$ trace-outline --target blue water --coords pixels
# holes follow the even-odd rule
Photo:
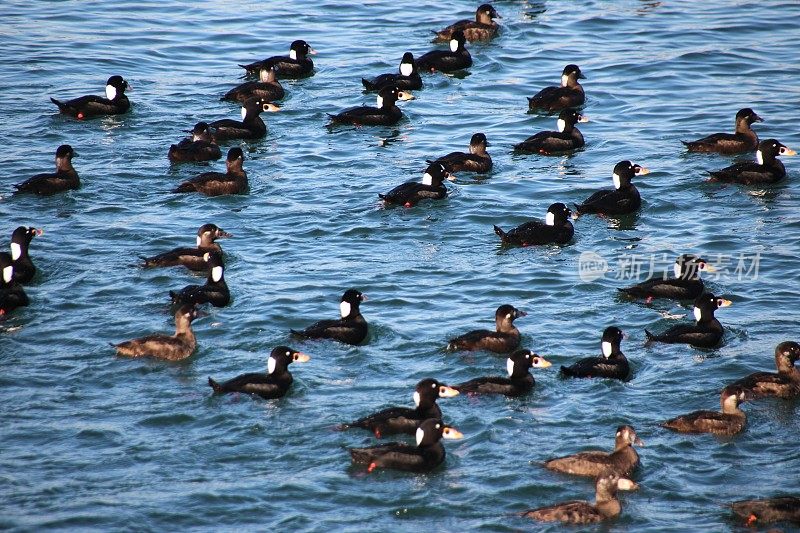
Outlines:
[[[764,400],[747,404],[748,428],[733,438],[679,435],[659,428],[658,422],[689,410],[717,407],[721,386],[750,372],[772,369],[775,344],[798,337],[798,159],[786,158],[789,180],[761,190],[707,183],[705,171],[730,165],[731,157],[685,154],[679,141],[731,129],[737,109],[750,106],[766,121],[755,130],[797,149],[800,3],[789,1],[496,1],[503,29],[497,40],[470,46],[475,64],[466,76],[426,75],[417,100],[401,104],[407,117],[395,127],[325,129],[326,114],[375,100],[361,92],[360,78],[394,70],[406,49],[418,55],[431,48],[430,31],[473,14],[477,2],[315,2],[10,2],[3,3],[0,109],[0,233],[7,236],[19,223],[45,228],[30,250],[41,273],[27,290],[33,303],[0,325],[0,528],[15,530],[168,530],[270,529],[290,531],[558,530],[515,517],[513,513],[567,499],[592,499],[593,483],[548,472],[537,463],[554,455],[612,446],[615,426],[630,422],[644,440],[639,493],[623,494],[623,515],[600,531],[722,531],[737,527],[723,505],[731,500],[800,492],[799,403]],[[333,432],[332,427],[387,405],[409,405],[415,382],[430,375],[449,383],[505,372],[502,356],[444,353],[447,338],[473,328],[491,326],[495,308],[508,302],[530,313],[518,321],[524,344],[555,362],[554,368],[536,372],[536,390],[522,399],[460,397],[440,401],[446,419],[466,435],[462,441],[448,441],[446,464],[428,476],[352,469],[346,448],[375,442],[367,432]],[[315,76],[286,83],[282,112],[265,116],[270,131],[262,140],[244,143],[251,189],[247,196],[211,198],[168,194],[180,180],[224,164],[169,166],[166,149],[198,121],[238,116],[238,107],[218,100],[243,74],[235,64],[285,52],[296,37],[317,48]],[[116,358],[108,343],[172,328],[166,292],[203,279],[178,269],[141,270],[137,257],[193,242],[196,228],[212,221],[236,236],[224,242],[233,304],[195,322],[199,348],[191,359],[177,364]],[[617,299],[614,288],[632,283],[624,261],[653,262],[659,272],[684,251],[730,268],[707,286],[735,303],[717,314],[727,329],[723,347],[709,351],[663,344],[644,348],[644,328],[661,331],[692,311],[677,305],[631,303]],[[609,183],[612,166],[629,158],[654,170],[637,181],[644,201],[640,214],[620,220],[582,217],[571,246],[501,249],[491,226],[511,227],[543,213],[553,201],[576,202]],[[565,63],[578,63],[586,75],[586,149],[560,157],[512,156],[510,147],[534,132],[555,127],[555,116],[528,115],[525,97],[556,81]],[[460,175],[447,200],[410,209],[380,209],[376,194],[422,174],[426,159],[464,148],[476,130],[487,133],[495,166],[489,176]],[[205,380],[263,369],[269,349],[284,342],[313,355],[311,362],[294,367],[295,384],[285,399],[267,401],[241,396],[212,397]],[[361,309],[372,327],[367,345],[290,341],[287,331],[337,314],[339,296],[351,286],[370,296]],[[629,335],[622,345],[636,372],[630,383],[560,380],[556,367],[599,352],[600,332],[616,324]],[[130,80],[133,108],[128,115],[80,122],[57,115],[48,98],[100,93],[112,73]],[[75,147],[82,189],[48,198],[10,196],[12,184],[52,168],[54,149],[64,142]],[[608,262],[610,272],[595,281],[581,281],[577,266],[582,252],[595,252]],[[749,268],[758,257],[758,274],[736,275],[738,260]]]

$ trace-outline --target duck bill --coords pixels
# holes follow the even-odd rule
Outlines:
[[[35,230],[35,234],[36,236],[40,236],[44,234],[44,229],[42,228],[36,228]]]
[[[638,446],[645,446],[645,445],[644,441],[637,436],[634,440],[634,444]]]
[[[707,263],[705,263],[703,267],[700,268],[701,271],[708,272],[712,273],[717,272],[717,269],[711,265]]]
[[[309,49],[308,54],[312,55],[316,55],[319,53],[314,49],[309,47]]]
[[[454,428],[450,427],[444,427],[442,435],[444,439],[455,440],[461,439],[464,437],[463,434]]]
[[[580,123],[585,123],[589,122],[589,117],[585,115],[580,115],[578,121]]]
[[[304,363],[309,361],[311,358],[310,356],[304,353],[300,352],[293,354],[293,360],[296,362]]]
[[[451,387],[447,386],[441,386],[439,389],[439,397],[444,398],[453,397],[459,395],[459,391]]]
[[[552,366],[552,363],[549,361],[540,356],[539,357],[539,362],[533,365],[536,368],[547,368]]]
[[[399,100],[404,101],[413,100],[417,98],[411,93],[407,91],[399,91],[397,95]]]
[[[636,171],[635,175],[640,176],[649,174],[651,172],[648,168],[644,167],[640,167],[640,169]]]
[[[446,172],[445,175],[445,179],[452,182],[456,181],[457,177],[455,174],[448,172]]]
[[[783,155],[790,156],[794,156],[798,153],[796,151],[791,149],[787,147],[784,147],[780,149],[780,154]]]
[[[619,478],[617,485],[619,490],[632,491],[639,489],[639,485],[631,480],[626,478]]]
[[[229,238],[233,237],[233,235],[229,233],[222,230],[219,230],[217,233],[217,238]]]
[[[269,112],[279,112],[282,108],[276,104],[269,102],[271,103],[265,103],[263,107],[263,110]]]
[[[732,305],[734,303],[730,300],[724,299],[718,299],[718,306],[721,307],[728,307]]]
[[[517,310],[515,319],[516,318],[518,318],[527,316],[528,313],[524,311],[520,310]]]

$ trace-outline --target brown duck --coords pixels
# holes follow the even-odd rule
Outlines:
[[[639,457],[633,445],[644,445],[638,437],[633,427],[629,425],[622,425],[617,428],[614,452],[592,451],[582,452],[572,455],[548,460],[543,464],[548,469],[568,474],[595,477],[607,471],[611,471],[622,476],[629,476],[639,464]]]
[[[185,359],[193,353],[196,347],[196,339],[191,327],[191,322],[200,315],[195,306],[185,305],[179,308],[175,314],[176,331],[174,335],[156,334],[127,341],[114,345],[118,355],[122,356],[135,357],[149,356],[174,361]]]
[[[755,396],[775,396],[787,399],[800,396],[800,370],[794,366],[800,357],[800,344],[793,341],[787,341],[779,344],[775,350],[775,362],[779,373],[760,372],[751,374],[733,383],[732,386],[739,386]]]
[[[448,344],[448,350],[486,350],[498,353],[507,353],[516,349],[520,342],[520,332],[513,323],[516,318],[526,316],[527,313],[505,303],[497,308],[495,316],[496,331],[485,330],[474,330],[450,340]]]
[[[706,410],[700,410],[663,422],[662,427],[685,433],[711,433],[719,435],[733,435],[742,431],[746,423],[746,415],[739,407],[740,402],[745,401],[745,390],[738,386],[727,386],[722,390],[720,398],[721,412]]]

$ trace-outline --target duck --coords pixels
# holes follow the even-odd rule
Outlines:
[[[291,43],[288,56],[273,56],[263,60],[254,62],[246,65],[238,65],[251,74],[258,74],[262,68],[271,66],[276,69],[276,74],[282,78],[296,79],[313,75],[314,63],[307,55],[316,55],[317,51],[312,48],[305,40],[296,40]]]
[[[800,344],[793,341],[784,341],[776,346],[774,357],[778,373],[761,372],[753,373],[730,384],[743,388],[751,397],[768,396],[774,396],[787,399],[800,397],[800,369],[794,366],[800,357]]]
[[[561,366],[561,375],[568,377],[576,377],[580,378],[593,377],[622,380],[627,381],[630,377],[630,369],[628,360],[619,348],[624,335],[620,329],[614,326],[610,326],[605,329],[602,336],[601,344],[602,356],[581,359],[569,367]]]
[[[449,340],[447,350],[465,350],[469,351],[480,350],[485,350],[497,353],[508,353],[514,351],[520,344],[520,333],[514,324],[515,319],[526,316],[527,313],[508,304],[503,304],[497,308],[495,315],[496,331],[482,329],[472,331]]]
[[[412,94],[406,91],[401,91],[395,86],[384,86],[378,93],[376,100],[376,107],[368,106],[360,106],[347,109],[335,115],[329,114],[331,124],[351,124],[359,126],[366,125],[394,125],[403,117],[403,113],[396,104],[397,100],[407,101],[415,98]]]
[[[725,386],[720,395],[721,411],[699,410],[668,420],[660,425],[665,428],[684,433],[711,433],[717,435],[733,435],[742,431],[746,423],[746,414],[739,408],[740,404],[748,398],[744,389],[738,386]]]
[[[595,485],[595,500],[594,504],[587,501],[570,501],[523,512],[521,516],[545,522],[553,522],[557,521],[574,524],[583,524],[599,522],[613,518],[619,515],[621,511],[621,505],[617,497],[617,490],[638,490],[638,485],[630,479],[622,477],[615,473],[609,473],[597,477]]]
[[[36,268],[29,255],[29,247],[33,237],[40,236],[45,232],[41,229],[32,227],[19,226],[12,232],[10,246],[12,262],[14,269],[14,282],[21,284],[27,284],[32,280],[36,272]]]
[[[230,302],[230,292],[224,278],[224,266],[222,256],[219,252],[212,251],[204,253],[203,257],[206,263],[208,271],[208,276],[205,285],[189,285],[178,291],[170,291],[169,295],[174,305],[183,305],[187,304],[198,305],[209,303],[215,307],[226,307]]]
[[[206,271],[208,265],[204,257],[206,252],[216,252],[222,254],[222,248],[215,240],[222,238],[229,238],[233,236],[213,223],[204,224],[197,230],[196,248],[179,247],[154,256],[142,258],[144,262],[142,266],[146,268],[160,267],[183,266],[194,271]]]
[[[379,439],[386,435],[402,433],[414,435],[420,423],[428,419],[442,419],[442,413],[436,402],[438,398],[450,398],[458,395],[459,391],[432,378],[425,378],[417,383],[413,396],[415,408],[401,407],[390,407],[363,417],[353,422],[341,425],[339,429],[360,428],[369,430]]]
[[[515,151],[525,153],[537,153],[545,155],[567,152],[583,147],[585,143],[582,133],[574,125],[579,122],[584,123],[589,121],[588,117],[580,114],[570,107],[560,112],[557,122],[558,131],[543,131],[529,137],[524,141],[513,146]]]
[[[229,150],[226,160],[226,173],[208,172],[202,173],[180,184],[173,192],[178,193],[199,192],[208,196],[215,196],[246,193],[249,187],[246,173],[243,168],[244,153],[240,147],[234,147]]]
[[[676,260],[673,267],[675,277],[667,279],[665,273],[663,277],[655,277],[633,286],[618,289],[621,293],[634,298],[646,298],[649,304],[654,298],[661,298],[681,301],[694,300],[705,292],[705,285],[700,276],[700,272],[716,272],[716,268],[704,259],[693,254],[681,254]]]
[[[726,133],[716,133],[694,141],[681,141],[686,147],[689,152],[735,154],[754,151],[758,146],[759,142],[757,134],[750,127],[755,122],[764,122],[751,108],[742,108],[735,115],[735,130],[734,134]]]
[[[468,153],[460,152],[452,152],[435,160],[434,162],[442,163],[453,173],[464,171],[470,172],[485,173],[490,171],[493,163],[491,156],[487,153],[486,149],[489,144],[485,134],[480,132],[472,135],[470,141]]]
[[[716,309],[733,305],[730,300],[715,297],[712,293],[705,292],[694,301],[693,313],[696,321],[694,325],[677,325],[656,336],[645,329],[647,339],[646,344],[657,342],[672,344],[689,344],[696,347],[707,348],[716,347],[721,341],[724,330],[720,322],[715,318],[714,313]]]
[[[73,149],[70,145],[65,144],[58,147],[55,154],[55,161],[56,169],[54,173],[44,173],[38,174],[28,179],[21,183],[13,185],[16,189],[15,193],[29,193],[47,196],[61,192],[80,188],[80,182],[78,174],[72,164],[72,159],[77,156]]]
[[[252,394],[265,399],[276,399],[285,396],[293,381],[293,376],[288,370],[288,366],[294,362],[304,363],[310,361],[310,356],[286,346],[277,346],[272,350],[267,362],[267,373],[246,373],[220,383],[208,376],[208,383],[214,394],[223,394],[237,392]]]
[[[353,464],[368,464],[367,472],[371,472],[377,468],[416,472],[429,472],[444,462],[446,453],[440,439],[463,439],[463,434],[453,427],[445,425],[441,420],[432,418],[421,422],[416,430],[416,446],[403,443],[392,442],[372,447],[358,448],[353,448],[349,450]]]
[[[786,172],[784,164],[777,159],[778,155],[792,156],[796,155],[796,151],[787,147],[775,139],[767,139],[759,143],[755,162],[740,162],[719,170],[708,172],[711,176],[710,181],[714,181],[750,185],[761,185],[777,183],[785,178]]]
[[[470,53],[465,47],[466,38],[464,32],[460,30],[455,30],[449,40],[449,51],[437,50],[430,51],[424,54],[417,59],[417,65],[419,69],[432,72],[439,71],[447,73],[463,70],[469,68],[473,63]]]
[[[0,252],[0,318],[8,315],[17,308],[30,305],[29,299],[21,285],[14,280],[14,267],[11,255],[5,252]]]
[[[738,517],[745,520],[745,526],[750,527],[756,525],[765,524],[775,522],[788,522],[800,525],[800,497],[788,496],[763,499],[742,500],[731,503],[731,508],[734,514]]]
[[[452,386],[456,391],[464,393],[479,394],[499,394],[511,397],[521,396],[531,391],[535,383],[534,377],[528,372],[532,368],[548,368],[553,364],[530,350],[522,349],[513,352],[506,361],[508,377],[480,377]]]
[[[122,114],[126,113],[130,107],[130,102],[124,92],[130,88],[128,82],[121,76],[115,75],[108,78],[105,90],[106,97],[91,95],[84,96],[66,101],[60,101],[51,97],[51,101],[58,106],[60,113],[80,119],[84,119],[99,116]]]
[[[280,111],[280,107],[275,104],[256,97],[245,100],[242,106],[241,111],[242,121],[230,119],[221,119],[209,123],[209,127],[213,129],[214,133],[214,138],[217,143],[223,141],[235,139],[257,139],[263,137],[266,133],[267,129],[266,125],[260,115],[263,112],[276,112]]]
[[[323,338],[332,339],[345,344],[354,345],[362,344],[368,333],[368,325],[360,312],[360,304],[369,298],[356,289],[347,289],[342,296],[340,304],[340,310],[341,318],[336,320],[321,320],[302,330],[290,330],[291,334],[302,338],[315,339]]]
[[[439,31],[433,31],[437,35],[431,42],[446,42],[450,40],[455,32],[459,31],[463,32],[466,39],[471,42],[478,41],[486,41],[495,37],[499,28],[499,24],[493,20],[502,18],[491,4],[482,4],[477,8],[474,20],[461,20]]]
[[[200,121],[196,124],[192,130],[188,132],[190,136],[182,140],[177,144],[172,144],[169,149],[168,154],[168,158],[172,163],[187,162],[199,162],[215,160],[221,158],[221,152],[220,148],[217,144],[210,127],[208,123]]]
[[[421,182],[412,181],[408,181],[397,186],[385,194],[378,194],[379,198],[383,201],[384,205],[401,205],[407,208],[413,207],[421,201],[426,199],[435,200],[444,199],[447,195],[447,189],[444,185],[444,180],[451,180],[456,178],[447,170],[444,164],[438,162],[434,162],[429,164],[424,174]]]
[[[401,60],[399,67],[399,73],[396,74],[392,73],[382,74],[371,80],[362,78],[362,84],[367,92],[378,91],[387,86],[397,87],[400,91],[409,91],[422,89],[422,81],[417,64],[411,52],[405,52]]]
[[[544,462],[545,468],[562,473],[583,476],[596,477],[605,473],[614,473],[622,477],[629,477],[639,464],[639,456],[633,445],[645,445],[631,425],[622,425],[617,428],[615,435],[615,444],[613,452],[595,451],[587,451],[567,456],[550,459]]]
[[[573,108],[582,106],[585,102],[585,96],[584,89],[577,80],[587,78],[581,71],[577,64],[568,64],[562,71],[560,86],[549,86],[543,89],[533,96],[528,98],[529,106],[529,110],[543,110],[549,112],[558,111],[567,108]]]
[[[276,72],[277,68],[271,65],[266,65],[259,70],[259,81],[251,81],[243,83],[230,90],[219,99],[222,100],[235,101],[243,103],[248,99],[254,97],[267,101],[272,102],[283,99],[285,95],[285,90],[277,79]]]
[[[629,214],[638,211],[641,205],[640,193],[632,181],[633,177],[649,174],[649,169],[626,160],[616,164],[612,174],[614,189],[606,189],[595,192],[580,204],[575,204],[575,213],[579,215],[592,213],[607,216],[616,216]]]
[[[531,220],[507,232],[495,224],[494,231],[500,237],[502,245],[516,245],[523,246],[551,244],[568,244],[574,236],[574,227],[569,219],[572,214],[564,203],[554,203],[549,206],[544,222],[537,220]]]
[[[175,361],[186,359],[193,353],[196,347],[196,338],[191,326],[192,321],[200,316],[199,311],[192,305],[182,305],[174,312],[176,331],[174,335],[169,335],[160,333],[119,343],[114,346],[118,356],[133,357],[141,357],[146,356]]]

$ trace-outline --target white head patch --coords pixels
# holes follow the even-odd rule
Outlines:
[[[509,376],[513,376],[515,365],[514,361],[510,358],[508,358],[506,362],[507,370],[507,372]]]
[[[219,282],[223,275],[223,267],[221,266],[216,266],[212,268],[212,270],[211,274],[213,282]]]
[[[242,107],[241,110],[241,115],[243,121],[246,118],[247,112],[246,108],[244,107]]]
[[[545,224],[549,226],[554,226],[555,224],[555,216],[552,212],[547,212],[545,218]]]
[[[762,150],[757,150],[756,154],[756,158],[757,162],[759,165],[763,165],[764,163],[763,155],[761,151]]]
[[[383,97],[379,96],[377,96],[376,100],[376,104],[379,109],[383,107]]]
[[[400,73],[401,75],[406,77],[410,76],[413,72],[413,65],[409,63],[401,63],[400,68]]]
[[[601,344],[602,353],[605,358],[607,358],[611,356],[612,352],[612,346],[610,342],[604,341]]]
[[[702,314],[701,309],[695,306],[693,310],[694,318],[695,316],[696,321],[700,321],[702,316]]]
[[[433,181],[433,177],[427,172],[423,174],[422,183],[423,185],[432,186]]]
[[[110,85],[107,85],[105,89],[106,95],[109,100],[113,100],[116,97],[117,93],[117,89],[113,86],[109,84]]]
[[[615,189],[619,189],[621,186],[621,181],[619,176],[617,173],[613,173],[612,176],[613,182]]]
[[[677,263],[673,264],[674,274],[676,278],[680,278],[681,276],[681,265]]]
[[[557,122],[557,129],[559,132],[563,132],[566,128],[566,122],[562,119],[558,119]]]
[[[297,54],[295,50],[291,49],[289,52],[289,58],[296,61],[297,59]]]
[[[274,357],[270,356],[268,359],[267,370],[268,368],[268,374],[272,374],[275,371],[277,363],[276,359]]]
[[[416,442],[418,446],[421,445],[422,442],[424,438],[424,430],[421,428],[417,428],[416,433]]]
[[[421,399],[419,392],[415,391],[413,394],[413,398],[415,405],[415,406],[419,407]]]
[[[459,44],[458,40],[454,39],[451,39],[449,44],[450,46],[450,50],[455,53],[458,49],[459,48]]]
[[[199,247],[201,244],[201,236],[197,236],[196,239],[196,245]]]
[[[21,247],[21,246],[17,243],[11,242],[13,243],[10,243],[11,254],[12,260],[16,260],[20,258],[22,254]]]
[[[12,279],[13,275],[13,265],[9,265],[3,268],[3,279],[6,283],[10,283]]]
[[[568,75],[562,74],[561,79],[561,85],[562,87],[566,87],[568,83]]]
[[[342,318],[345,318],[350,315],[351,311],[351,304],[343,300],[340,304],[340,313]]]

